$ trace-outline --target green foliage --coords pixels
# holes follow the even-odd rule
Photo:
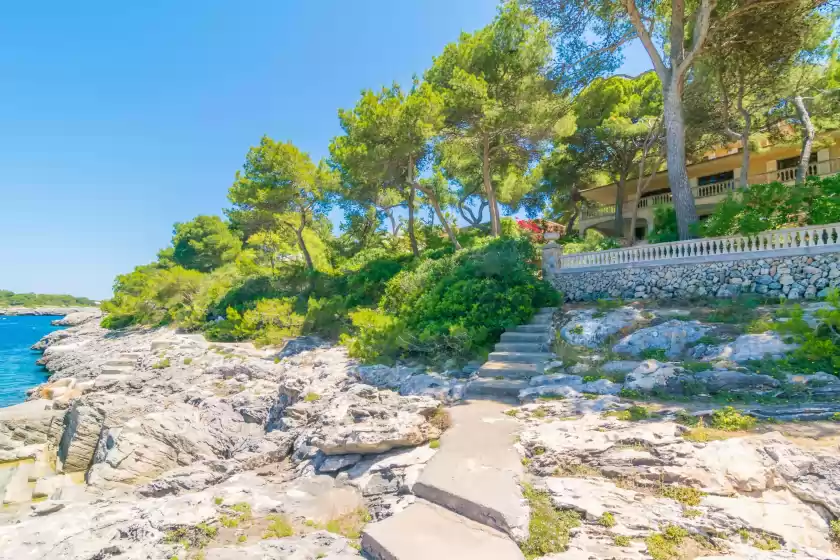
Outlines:
[[[613,538],[614,545],[620,547],[627,547],[631,545],[631,540],[629,536],[623,535],[615,535]]]
[[[840,520],[832,520],[830,523],[830,536],[832,540],[835,544],[840,544]]]
[[[170,367],[170,360],[169,358],[165,358],[161,360],[152,365],[152,369],[164,369]]]
[[[603,526],[607,528],[613,527],[616,523],[615,519],[613,514],[609,512],[604,512],[600,518],[598,519],[598,523]]]
[[[575,512],[568,510],[559,510],[555,509],[547,492],[538,490],[526,483],[523,487],[523,494],[529,505],[531,512],[528,538],[520,544],[520,548],[528,560],[551,554],[562,552],[566,549],[570,538],[570,530],[580,525],[579,515]]]
[[[793,188],[781,183],[775,183],[752,185],[730,196],[716,207],[715,212],[706,219],[701,227],[700,233],[705,237],[713,237],[733,235],[749,235],[764,231],[796,226],[825,224],[840,221],[840,176],[832,176],[823,178],[810,178],[803,184]]]
[[[675,209],[669,205],[665,205],[654,208],[653,229],[647,234],[647,240],[652,243],[660,243],[677,241],[679,238],[677,230],[677,219]]]
[[[95,302],[87,298],[68,295],[24,293],[17,293],[6,290],[0,290],[0,308],[11,307],[61,307],[84,306],[94,306]]]
[[[646,407],[634,405],[625,410],[615,411],[611,411],[604,413],[603,417],[614,417],[620,420],[629,421],[638,421],[647,419],[651,417],[651,413]]]
[[[314,164],[308,154],[301,151],[291,143],[277,142],[264,135],[259,145],[250,149],[241,173],[237,172],[236,179],[229,191],[228,197],[234,208],[227,213],[229,217],[250,234],[260,232],[281,230],[293,237],[309,270],[314,270],[314,263],[303,233],[307,226],[312,226],[329,208],[329,192],[336,187],[336,177],[322,161],[318,166]]]
[[[188,269],[209,272],[235,260],[242,248],[241,240],[233,233],[229,229],[226,223],[217,216],[211,216],[201,215],[186,223],[176,223],[173,231],[171,259],[175,265]]]
[[[749,430],[753,428],[757,422],[755,418],[744,414],[731,406],[716,410],[712,413],[711,422],[711,427],[725,431],[740,431]]]
[[[663,497],[672,499],[681,503],[687,506],[696,506],[700,504],[705,493],[694,488],[671,485],[664,485],[660,487],[659,494]]]
[[[618,240],[614,238],[606,236],[594,229],[588,229],[585,233],[583,240],[576,236],[567,236],[557,241],[562,245],[564,254],[570,254],[601,251],[620,248],[621,246]]]
[[[393,316],[374,309],[360,309],[350,313],[349,316],[356,334],[352,336],[346,335],[342,336],[341,342],[347,346],[349,355],[367,361],[393,361],[404,347],[402,336],[405,330],[404,323]]]
[[[253,340],[258,345],[272,345],[281,343],[288,337],[300,335],[305,318],[295,312],[296,300],[289,298],[281,299],[259,299],[253,308],[241,313],[231,306],[227,309],[226,318],[211,325],[207,331],[211,339],[224,341]]]
[[[661,361],[659,362],[664,362],[668,361],[668,357],[664,349],[646,348],[640,353],[640,357],[645,360],[651,359]]]
[[[316,402],[320,400],[322,396],[317,393],[312,392],[308,392],[304,397],[304,402]]]
[[[440,446],[440,441],[437,439],[433,440],[432,439],[429,443],[429,447],[433,449],[438,449]]]
[[[673,525],[667,525],[662,533],[658,533],[651,535],[645,539],[648,554],[655,560],[671,560],[678,557],[678,549],[683,540],[688,536],[688,532],[683,528]]]
[[[386,327],[387,339],[394,340],[401,334],[397,350],[433,357],[451,356],[472,357],[488,350],[506,328],[526,322],[538,308],[555,304],[559,297],[552,287],[538,279],[535,266],[531,263],[534,257],[533,246],[525,239],[500,239],[435,260],[424,260],[414,269],[404,270],[389,281],[380,306],[390,319],[381,319],[377,328]]]
[[[262,539],[283,538],[291,536],[294,534],[294,530],[290,523],[285,516],[277,514],[272,514],[268,516],[269,523],[263,535]]]

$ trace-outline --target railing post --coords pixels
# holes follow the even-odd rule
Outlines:
[[[559,269],[561,265],[561,259],[563,250],[562,246],[551,240],[542,247],[542,256],[543,274],[544,278],[551,278]]]

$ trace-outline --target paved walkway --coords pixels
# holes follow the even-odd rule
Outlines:
[[[367,526],[362,537],[362,549],[375,560],[525,560],[516,543],[528,537],[529,509],[520,489],[524,471],[519,455],[513,447],[519,427],[518,422],[504,415],[510,401],[516,399],[520,390],[527,387],[530,378],[543,373],[545,365],[554,356],[549,351],[553,336],[552,325],[555,308],[542,308],[530,323],[503,334],[486,364],[478,370],[479,379],[469,382],[467,400],[449,409],[453,425],[441,438],[440,450],[425,467],[413,489],[418,500],[404,511],[384,520]]]
[[[512,538],[521,539],[527,536],[529,513],[519,485],[524,470],[513,446],[519,423],[501,413],[509,406],[500,403],[479,400],[466,402],[449,409],[454,425],[442,436],[440,450],[426,466],[414,488],[417,501],[402,512],[366,528],[362,538],[362,546],[366,553],[378,560],[420,560],[456,558],[466,560],[522,560],[522,554]]]

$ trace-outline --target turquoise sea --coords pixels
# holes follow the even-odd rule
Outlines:
[[[0,407],[17,404],[26,400],[25,391],[45,381],[49,373],[42,367],[35,364],[41,353],[30,350],[31,346],[45,335],[60,328],[50,325],[51,321],[59,318],[54,316],[30,316],[12,317],[0,316]]]

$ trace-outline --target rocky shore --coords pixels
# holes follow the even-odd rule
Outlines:
[[[271,515],[283,515],[310,531],[282,544],[283,551],[311,550],[336,558],[358,555],[343,538],[316,529],[359,510],[375,519],[394,513],[411,501],[410,489],[421,465],[434,455],[433,448],[414,448],[441,435],[434,419],[442,403],[426,395],[404,396],[359,382],[358,372],[342,348],[329,348],[314,340],[296,340],[281,350],[258,350],[249,344],[210,344],[201,337],[164,329],[115,333],[103,330],[93,316],[77,326],[52,333],[35,346],[45,351],[40,361],[52,374],[48,383],[33,389],[28,402],[0,410],[0,493],[5,504],[0,514],[0,558],[42,557],[85,558],[108,556],[167,559],[184,552],[183,539],[170,538],[186,527],[239,516],[231,507],[247,503],[250,530],[258,533]],[[225,557],[225,538],[234,541],[237,557],[262,558],[274,545],[264,541],[247,547],[237,541],[247,533],[215,537],[212,557]],[[341,481],[334,474],[345,468]],[[202,540],[192,533],[186,539]]]
[[[33,308],[25,307],[9,307],[5,308],[0,308],[0,316],[58,316],[63,318],[52,322],[53,325],[60,326],[74,326],[92,319],[97,319],[101,317],[102,313],[100,309],[96,307],[37,307]]]
[[[51,378],[31,391],[28,402],[0,410],[0,558],[123,559],[346,559],[411,560],[422,558],[541,559],[836,559],[836,539],[840,537],[840,423],[830,420],[766,424],[740,432],[698,431],[685,425],[685,418],[707,421],[716,407],[644,405],[618,397],[616,387],[669,387],[688,373],[671,362],[629,359],[612,367],[628,372],[623,383],[588,378],[587,358],[603,370],[605,363],[582,353],[572,366],[555,359],[545,374],[525,381],[519,406],[468,400],[478,366],[438,371],[406,366],[361,366],[348,358],[345,349],[302,337],[281,348],[259,348],[243,343],[210,343],[201,336],[164,329],[104,330],[93,315],[36,343]],[[623,309],[606,313],[558,312],[557,328],[596,354],[613,329],[622,331],[628,356],[657,337],[644,329],[675,329],[667,320],[650,327],[634,311]],[[533,496],[542,496],[566,525],[548,525],[551,541],[564,544],[565,552],[542,553],[547,525]],[[708,383],[726,381],[755,391],[719,368]],[[816,420],[835,412],[832,403],[812,406]],[[678,331],[690,339],[705,326],[686,323]],[[680,337],[666,336],[668,353]],[[721,348],[706,349],[702,354],[717,356]],[[789,416],[803,418],[800,405]]]

